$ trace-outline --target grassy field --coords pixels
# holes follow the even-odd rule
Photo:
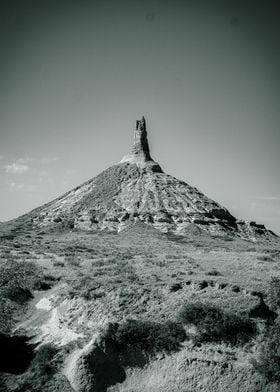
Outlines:
[[[187,305],[198,304],[208,307],[214,306],[227,315],[227,320],[234,317],[247,318],[255,325],[257,331],[244,342],[231,342],[219,337],[212,341],[198,341],[199,324],[187,323],[183,327],[187,336],[174,352],[159,351],[150,353],[144,366],[131,366],[128,360],[122,363],[126,376],[126,380],[115,385],[100,386],[95,390],[126,391],[169,391],[179,392],[213,391],[270,392],[279,390],[279,385],[269,381],[254,369],[251,361],[258,357],[263,333],[269,320],[268,312],[259,313],[255,310],[266,300],[266,292],[271,278],[280,275],[280,251],[275,247],[229,238],[214,238],[206,234],[193,235],[183,238],[161,233],[150,227],[138,224],[118,234],[106,232],[60,232],[32,231],[27,227],[20,230],[13,228],[0,228],[0,265],[1,273],[0,288],[1,292],[0,333],[11,334],[16,330],[32,338],[33,343],[48,344],[57,349],[51,377],[44,376],[45,369],[38,370],[34,363],[28,371],[19,375],[2,373],[1,382],[6,391],[33,390],[39,378],[45,380],[41,390],[71,390],[69,382],[63,375],[68,356],[86,346],[94,334],[100,334],[109,323],[117,323],[120,327],[129,320],[139,320],[156,323],[164,327],[169,322],[178,323],[180,313]],[[159,339],[156,334],[162,329],[152,329],[153,339]],[[151,339],[141,332],[142,339]]]

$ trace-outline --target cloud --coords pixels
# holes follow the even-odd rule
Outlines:
[[[12,182],[11,181],[8,185],[8,189],[11,190],[17,190],[15,191],[22,190],[24,188],[24,184]]]
[[[280,201],[280,196],[263,196],[259,197],[257,197],[254,199],[265,201]]]
[[[18,163],[27,164],[25,163],[32,162],[33,160],[33,158],[26,156],[28,157],[22,157],[18,159],[17,160]]]
[[[60,159],[57,157],[44,157],[40,159],[39,160],[38,162],[42,164],[50,164],[58,161]]]
[[[20,160],[17,161],[10,164],[5,165],[4,168],[7,173],[18,174],[22,174],[26,172],[30,169],[28,165],[25,163],[20,162]]]
[[[8,173],[15,174],[20,174],[24,173],[28,171],[31,171],[35,173],[40,171],[40,169],[39,168],[46,165],[50,165],[58,161],[59,161],[59,157],[50,157],[32,158],[28,156],[24,157],[21,157],[16,159],[11,163],[4,164],[3,167],[7,174]],[[0,161],[4,159],[4,156],[0,154]],[[32,166],[38,167],[38,169],[30,167],[30,166],[31,161],[32,162]]]

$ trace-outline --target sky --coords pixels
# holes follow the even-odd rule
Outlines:
[[[9,220],[49,201],[119,162],[131,150],[136,120],[145,115],[152,157],[162,165],[164,171],[195,186],[208,196],[226,207],[237,218],[258,221],[280,235],[280,183],[279,179],[280,159],[280,72],[280,8],[276,1],[206,0],[90,0],[11,0],[0,4],[0,221]]]

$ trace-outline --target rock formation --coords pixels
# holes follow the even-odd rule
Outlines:
[[[136,221],[140,221],[164,232],[169,232],[182,235],[189,235],[189,228],[195,226],[201,230],[218,235],[234,235],[248,239],[255,240],[261,238],[272,239],[276,236],[264,227],[253,222],[241,221],[232,216],[228,210],[216,202],[210,199],[194,187],[163,172],[160,166],[151,158],[147,136],[146,122],[143,116],[142,119],[137,121],[134,133],[134,143],[131,153],[123,158],[121,162],[107,169],[94,178],[79,186],[53,201],[27,214],[23,219],[30,219],[35,227],[48,226],[54,228],[93,230],[122,230]]]
[[[162,170],[158,164],[151,158],[148,141],[147,137],[146,122],[144,115],[141,120],[136,120],[136,128],[134,132],[134,143],[131,154],[123,157],[120,163],[124,163],[127,162],[131,164],[135,164],[139,167],[144,168],[150,167],[153,171],[162,172]]]

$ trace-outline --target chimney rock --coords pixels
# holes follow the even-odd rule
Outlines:
[[[136,127],[134,131],[134,144],[131,153],[128,155],[123,157],[121,163],[127,162],[132,164],[136,164],[142,168],[153,168],[155,171],[162,172],[160,166],[151,158],[148,141],[146,127],[146,121],[143,115],[142,119],[136,121]]]

